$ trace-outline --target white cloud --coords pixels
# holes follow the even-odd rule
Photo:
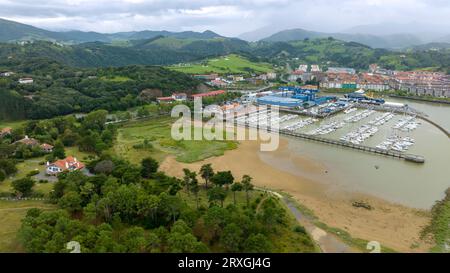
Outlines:
[[[429,25],[445,30],[450,28],[448,17],[450,13],[450,3],[446,0],[291,0],[173,0],[67,0],[63,1],[53,0],[42,1],[36,0],[0,0],[0,17],[14,20],[50,29],[74,29],[104,32],[112,32],[149,29],[186,30],[195,30],[199,31],[210,29],[225,35],[234,35],[264,26],[270,25],[277,29],[298,27],[308,29],[323,31],[339,31],[357,25],[387,23],[403,23],[415,22],[416,24]]]

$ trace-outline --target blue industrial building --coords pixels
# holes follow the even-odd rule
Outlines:
[[[297,107],[301,106],[305,108],[308,108],[316,105],[325,103],[329,101],[336,100],[336,97],[328,96],[321,97],[317,97],[316,93],[320,91],[316,88],[302,87],[285,86],[279,88],[279,92],[272,95],[262,97],[257,99],[258,104],[273,105],[284,107]]]
[[[303,102],[302,100],[288,97],[280,96],[265,96],[257,99],[258,104],[269,105],[274,105],[282,107],[296,107],[301,106]]]

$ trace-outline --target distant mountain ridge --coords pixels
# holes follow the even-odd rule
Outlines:
[[[320,38],[333,37],[333,38],[349,42],[355,42],[367,45],[374,48],[403,48],[411,46],[423,44],[423,41],[411,34],[396,34],[381,36],[379,36],[368,34],[334,33],[329,33],[310,31],[298,28],[296,29],[291,29],[278,32],[268,37],[263,39],[263,41],[278,42],[286,42],[298,40]]]
[[[180,39],[201,39],[224,38],[224,37],[209,30],[202,32],[187,31],[181,32],[159,31],[149,31],[151,30],[140,31],[109,33],[88,32],[78,31],[72,31],[58,32],[45,30],[28,25],[0,18],[0,42],[8,42],[28,40],[44,40],[62,42],[75,43],[98,42],[104,42],[108,43],[119,40],[131,40],[150,39],[158,36],[173,37]]]

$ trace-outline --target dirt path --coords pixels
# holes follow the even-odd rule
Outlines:
[[[323,253],[350,253],[361,252],[354,248],[353,248],[345,243],[340,239],[334,235],[329,233],[318,227],[313,223],[312,219],[304,214],[296,207],[295,203],[288,198],[283,196],[277,192],[265,190],[275,196],[283,202],[295,217],[298,222],[305,228],[319,247]]]

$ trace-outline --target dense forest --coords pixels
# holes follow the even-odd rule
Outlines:
[[[104,109],[109,111],[118,110],[124,110],[143,103],[139,98],[139,94],[145,89],[159,89],[164,96],[176,91],[181,91],[189,93],[194,92],[200,83],[186,74],[171,71],[162,67],[140,66],[133,66],[113,68],[82,69],[69,67],[52,60],[34,57],[30,59],[22,60],[10,59],[3,62],[0,66],[15,72],[13,76],[0,78],[0,119],[13,119],[28,118],[33,119],[48,118],[59,115],[63,115],[75,112],[89,112],[95,109]],[[24,77],[33,77],[34,84],[19,84],[18,79]]]

